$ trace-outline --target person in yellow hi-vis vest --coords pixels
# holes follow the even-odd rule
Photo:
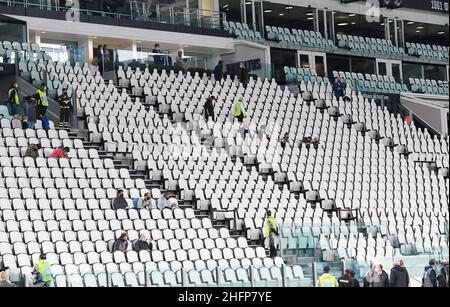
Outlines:
[[[267,217],[264,224],[264,229],[265,245],[269,247],[269,256],[272,258],[277,257],[276,241],[279,234],[276,220],[273,216],[272,218],[272,213],[269,209],[266,213]]]
[[[39,258],[39,260],[35,265],[33,271],[33,275],[35,275],[35,280],[34,285],[38,287],[50,287],[53,281],[51,266],[49,262],[47,262],[45,254],[41,254]]]
[[[324,272],[324,274],[323,275],[319,277],[318,286],[321,287],[338,287],[338,285],[336,277],[331,274],[330,273],[330,268],[329,266],[325,266],[323,270]]]
[[[238,119],[239,122],[242,123],[244,118],[245,116],[246,118],[245,111],[243,104],[243,97],[240,97],[237,101],[234,107],[234,109],[233,116]]]
[[[47,87],[46,83],[42,82],[40,86],[39,90],[37,90],[35,95],[34,96],[37,102],[37,118],[40,119],[46,114],[48,106],[49,106],[47,92]]]
[[[13,80],[10,85],[9,89],[8,90],[8,98],[10,110],[10,116],[14,116],[19,113],[18,112],[18,108],[19,108],[21,103],[19,98],[18,91],[18,84],[16,80]]]

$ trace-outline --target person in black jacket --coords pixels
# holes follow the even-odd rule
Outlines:
[[[146,240],[146,236],[143,234],[141,234],[139,238],[140,239],[136,241],[133,247],[136,252],[138,252],[142,250],[146,250],[150,251],[153,250],[154,246],[154,242],[152,240],[148,241]]]
[[[287,144],[289,143],[289,134],[287,131],[282,137],[280,141],[280,144],[283,149],[285,149]]]
[[[128,206],[128,204],[124,198],[124,192],[123,190],[119,190],[118,189],[116,198],[113,199],[112,202],[113,209],[117,210],[120,209],[126,209]]]
[[[353,286],[352,285],[351,271],[348,269],[346,269],[343,275],[338,279],[338,283],[340,288],[349,287]]]
[[[72,106],[70,97],[68,96],[67,91],[65,88],[62,93],[63,94],[58,97],[58,102],[60,106],[60,120],[59,127],[69,128],[68,127],[70,112],[71,106]]]
[[[429,261],[429,265],[425,267],[425,270],[424,275],[422,279],[422,287],[437,287],[437,275],[435,269],[434,270],[435,261],[436,260],[432,259]]]
[[[221,59],[215,67],[213,73],[215,81],[219,81],[220,82],[223,78],[223,62]]]
[[[164,56],[155,55],[153,56],[154,62],[154,64],[160,66],[164,66],[165,63]],[[159,44],[155,44],[154,46],[154,50],[153,48],[152,53],[159,54],[161,54],[162,53],[160,49],[160,45]]]
[[[213,101],[217,100],[216,99],[213,95],[206,100],[206,101],[204,105],[204,110],[205,120],[208,121],[209,119],[210,116],[214,122],[215,119],[214,114],[214,110]]]
[[[349,287],[360,287],[360,284],[357,278],[355,278],[356,273],[352,270],[350,273],[351,279],[351,286]]]
[[[447,273],[445,268],[443,267],[441,267],[440,273],[438,277],[437,278],[438,283],[439,287],[449,287],[449,285],[447,279]]]
[[[390,280],[390,287],[408,287],[409,285],[410,280],[409,279],[409,275],[407,269],[403,266],[401,266],[400,262],[395,262],[393,268],[391,269]]]
[[[239,73],[238,77],[241,83],[243,84],[244,88],[246,88],[248,83],[249,75],[247,67],[246,67],[244,62],[243,62],[241,63],[240,64]]]

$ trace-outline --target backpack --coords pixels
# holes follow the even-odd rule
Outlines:
[[[41,120],[42,124],[42,128],[45,130],[49,130],[50,128],[48,117],[44,115],[44,117],[43,115]]]
[[[433,284],[431,280],[431,271],[434,269],[432,268],[428,268],[424,273],[423,278],[423,282],[422,287],[433,287]]]
[[[23,130],[28,129],[28,123],[25,121],[23,121],[22,124],[22,129],[25,129]]]
[[[137,209],[139,202],[139,198],[135,197],[137,198],[133,198],[133,206],[136,210]]]

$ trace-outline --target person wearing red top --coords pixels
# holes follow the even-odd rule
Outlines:
[[[405,121],[408,126],[412,125],[411,124],[411,119],[410,115],[408,115],[405,117]]]
[[[68,159],[68,152],[70,152],[70,149],[67,147],[63,148],[59,147],[50,155],[50,158],[53,158],[58,159],[63,158]]]

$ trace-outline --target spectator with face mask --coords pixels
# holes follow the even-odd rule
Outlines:
[[[120,209],[126,209],[128,206],[128,204],[124,198],[124,191],[122,190],[118,190],[117,192],[117,196],[113,199],[112,203],[113,209],[117,210]]]
[[[141,208],[154,209],[156,208],[156,202],[152,197],[151,192],[146,192],[144,195],[144,197],[139,199],[137,204],[137,208]]]

